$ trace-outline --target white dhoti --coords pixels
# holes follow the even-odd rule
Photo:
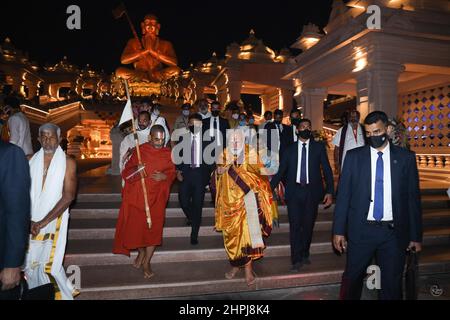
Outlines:
[[[63,265],[68,229],[69,210],[67,209],[62,215],[40,230],[40,233],[35,237],[31,237],[28,251],[26,256],[25,273],[27,280],[30,289],[49,283],[53,283],[55,290],[55,299],[72,300],[76,292],[72,284],[67,278]],[[31,216],[33,221],[37,222],[42,220],[55,206],[62,196],[66,166],[66,155],[59,146],[53,157],[47,172],[47,176],[44,185],[42,185],[44,169],[44,151],[42,149],[34,155],[30,161],[30,171],[32,183],[31,188],[31,205],[32,209]]]

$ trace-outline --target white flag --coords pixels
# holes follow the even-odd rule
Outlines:
[[[128,99],[123,111],[120,119],[119,126],[128,121],[132,120],[133,116],[132,108],[130,99]]]

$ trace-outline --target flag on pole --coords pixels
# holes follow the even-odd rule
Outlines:
[[[133,118],[133,113],[132,108],[131,101],[132,100],[128,99],[123,111],[119,122],[119,126],[128,121],[132,120]]]
[[[123,3],[119,3],[121,4],[113,10],[112,13],[114,18],[117,19],[121,18],[125,13],[126,11],[125,7]]]

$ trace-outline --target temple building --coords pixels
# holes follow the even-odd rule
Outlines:
[[[6,38],[0,46],[0,92],[16,92],[23,99],[22,110],[30,121],[34,145],[37,146],[37,128],[45,122],[52,122],[61,127],[63,137],[67,138],[69,142],[69,154],[82,158],[110,158],[112,154],[112,144],[109,138],[109,132],[120,112],[113,112],[110,107],[105,110],[95,110],[90,101],[113,95],[114,91],[111,84],[111,76],[104,73],[96,71],[88,65],[81,69],[69,62],[65,55],[61,61],[53,65],[48,64],[43,67],[30,60],[27,54],[14,47],[10,39]],[[118,105],[118,110],[122,107]]]
[[[288,113],[292,109],[294,88],[292,82],[282,78],[294,63],[289,49],[283,49],[277,53],[256,37],[254,30],[250,30],[249,37],[240,44],[234,42],[227,47],[224,59],[219,60],[215,53],[207,62],[200,63],[181,74],[177,79],[171,79],[163,84],[162,94],[173,98],[191,102],[212,94],[223,106],[232,101],[240,101],[243,94],[259,96],[261,103],[261,112],[278,109],[284,110]]]

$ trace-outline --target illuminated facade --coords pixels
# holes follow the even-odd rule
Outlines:
[[[219,60],[215,54],[206,62],[193,66],[178,77],[164,82],[162,86],[162,94],[175,99],[181,99],[192,102],[209,94],[214,94],[222,105],[232,101],[241,101],[241,94],[258,95],[261,99],[262,111],[280,109],[289,113],[292,107],[294,88],[291,81],[282,79],[283,75],[288,71],[293,63],[291,55],[288,49],[283,49],[278,53],[265,45],[262,40],[256,38],[253,29],[247,39],[240,44],[232,43],[227,47],[225,59]]]
[[[296,66],[283,77],[294,82],[296,102],[303,108],[305,116],[312,119],[314,129],[323,127],[324,112],[323,103],[329,94],[357,97],[356,103],[363,119],[371,111],[382,110],[392,118],[401,118],[407,128],[412,149],[418,153],[418,163],[421,168],[438,169],[447,174],[447,180],[450,184],[450,113],[449,93],[450,79],[450,6],[448,1],[380,0],[351,1],[345,5],[342,0],[335,0],[329,20],[322,35],[314,36],[320,30],[311,26],[306,27],[302,35],[293,46],[304,51],[296,57]],[[375,13],[366,13],[370,5],[376,5],[379,10],[379,28],[368,29],[368,19]]]

